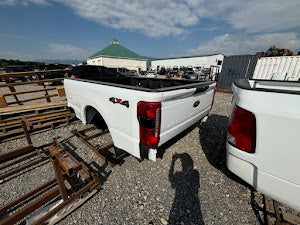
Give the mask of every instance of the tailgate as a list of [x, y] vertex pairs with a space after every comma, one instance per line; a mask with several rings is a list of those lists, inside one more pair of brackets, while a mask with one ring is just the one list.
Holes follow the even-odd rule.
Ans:
[[181, 89], [173, 91], [165, 92], [164, 91], [162, 100], [161, 121], [161, 130], [159, 146], [164, 143], [198, 121], [209, 113], [213, 99], [215, 83], [209, 83], [206, 85], [200, 82], [198, 87], [186, 89]]

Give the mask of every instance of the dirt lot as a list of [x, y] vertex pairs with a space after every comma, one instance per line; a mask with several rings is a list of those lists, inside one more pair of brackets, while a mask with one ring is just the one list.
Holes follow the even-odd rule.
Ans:
[[[263, 224], [263, 219], [261, 211], [262, 203], [262, 197], [242, 181], [226, 169], [225, 160], [225, 150], [226, 128], [231, 107], [232, 94], [217, 93], [214, 106], [210, 116], [206, 123], [191, 128], [168, 143], [160, 149], [162, 157], [155, 162], [145, 160], [141, 162], [131, 156], [125, 158], [123, 164], [112, 168], [102, 161], [75, 137], [71, 132], [74, 128], [84, 128], [85, 126], [80, 123], [38, 134], [32, 137], [35, 145], [40, 145], [49, 141], [54, 137], [58, 137], [72, 152], [82, 158], [94, 171], [100, 175], [103, 186], [96, 194], [77, 210], [62, 220], [58, 224]], [[50, 163], [44, 163], [33, 169], [0, 184], [0, 206], [45, 182], [54, 176]], [[17, 139], [0, 144], [1, 151], [9, 151], [21, 146], [25, 143], [25, 139]], [[108, 142], [110, 138], [109, 134], [95, 141], [99, 144]]]

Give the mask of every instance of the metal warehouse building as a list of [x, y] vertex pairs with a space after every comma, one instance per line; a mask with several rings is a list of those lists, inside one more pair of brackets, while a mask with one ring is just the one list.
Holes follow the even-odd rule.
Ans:
[[147, 59], [145, 59], [136, 53], [120, 45], [118, 41], [114, 38], [111, 42], [111, 45], [108, 46], [94, 54], [87, 59], [87, 64], [90, 65], [97, 65], [116, 68], [124, 67], [130, 70], [135, 70], [138, 72], [147, 70]]
[[215, 66], [219, 67], [219, 71], [221, 71], [224, 57], [222, 54], [214, 54], [210, 55], [205, 55], [189, 56], [179, 57], [169, 58], [165, 58], [151, 61], [151, 68], [154, 69], [161, 68], [163, 67], [167, 69], [168, 68], [172, 69], [174, 68], [187, 67], [200, 68], [198, 67], [205, 68], [210, 68], [211, 66]]
[[217, 85], [218, 87], [227, 88], [231, 88], [231, 86], [234, 81], [235, 80], [239, 78], [251, 78], [253, 74], [258, 59], [258, 55], [250, 54], [246, 54], [248, 55], [228, 55], [224, 56], [224, 60], [222, 70], [217, 79]]

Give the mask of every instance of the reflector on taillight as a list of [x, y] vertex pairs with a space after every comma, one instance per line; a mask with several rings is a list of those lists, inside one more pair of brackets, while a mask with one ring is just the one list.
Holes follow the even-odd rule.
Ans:
[[231, 115], [230, 122], [228, 128], [227, 139], [230, 144], [244, 151], [246, 151], [250, 153], [255, 153], [256, 141], [256, 119], [254, 114], [238, 106], [235, 106]]
[[78, 78], [80, 77], [76, 75], [72, 75], [71, 78]]
[[140, 126], [140, 143], [141, 143], [149, 147], [151, 147], [159, 143], [160, 132], [161, 118], [161, 103], [159, 102], [139, 102], [137, 106], [137, 115]]

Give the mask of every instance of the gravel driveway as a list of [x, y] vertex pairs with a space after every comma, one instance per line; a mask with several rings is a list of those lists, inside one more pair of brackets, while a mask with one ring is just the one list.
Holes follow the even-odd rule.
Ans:
[[[242, 181], [226, 169], [225, 160], [225, 152], [226, 128], [231, 107], [232, 94], [224, 93], [216, 93], [215, 103], [211, 115], [206, 123], [191, 128], [162, 147], [161, 152], [161, 157], [155, 162], [145, 160], [141, 162], [131, 156], [126, 157], [123, 164], [112, 168], [104, 163], [72, 134], [70, 130], [84, 128], [85, 126], [79, 123], [32, 136], [34, 144], [38, 145], [50, 141], [53, 137], [57, 137], [72, 151], [83, 159], [94, 171], [100, 175], [103, 185], [99, 191], [81, 207], [59, 222], [59, 224], [260, 224], [263, 220], [260, 208], [262, 207], [262, 197]], [[50, 163], [45, 163], [36, 168], [8, 181], [0, 183], [0, 206], [25, 193], [54, 176]], [[0, 144], [0, 150], [9, 151], [21, 146], [25, 143], [25, 139], [17, 139]], [[110, 141], [111, 137], [107, 134], [97, 142], [105, 143]]]

